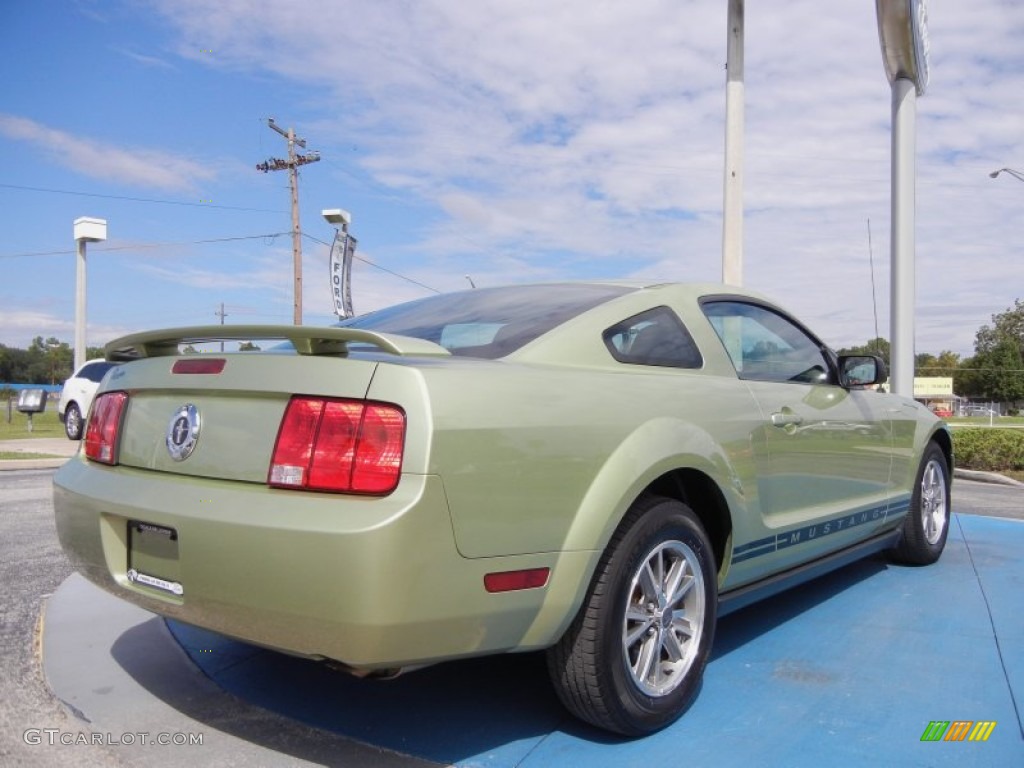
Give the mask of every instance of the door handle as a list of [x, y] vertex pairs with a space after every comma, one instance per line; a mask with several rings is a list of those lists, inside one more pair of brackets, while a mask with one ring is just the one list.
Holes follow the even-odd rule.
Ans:
[[797, 426], [803, 423], [803, 419], [800, 415], [788, 408], [784, 408], [781, 412], [772, 413], [770, 418], [773, 426], [782, 428], [792, 426]]

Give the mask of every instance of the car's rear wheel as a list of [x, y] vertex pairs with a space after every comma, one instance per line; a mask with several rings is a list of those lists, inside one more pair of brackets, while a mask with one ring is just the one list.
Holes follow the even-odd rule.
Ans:
[[70, 403], [65, 410], [65, 417], [64, 424], [67, 437], [72, 440], [80, 440], [82, 436], [83, 422], [81, 411], [76, 403]]
[[909, 512], [904, 522], [900, 541], [893, 551], [894, 559], [908, 564], [923, 565], [934, 563], [940, 556], [947, 540], [950, 518], [950, 482], [948, 465], [945, 455], [937, 444], [931, 443], [926, 450], [917, 474]]
[[716, 571], [711, 545], [696, 515], [681, 502], [659, 497], [644, 497], [634, 504], [616, 532], [601, 559], [581, 610], [561, 641], [548, 652], [549, 671], [560, 699], [573, 714], [599, 727], [629, 736], [646, 734], [667, 726], [682, 714], [696, 695], [713, 640], [717, 607]]

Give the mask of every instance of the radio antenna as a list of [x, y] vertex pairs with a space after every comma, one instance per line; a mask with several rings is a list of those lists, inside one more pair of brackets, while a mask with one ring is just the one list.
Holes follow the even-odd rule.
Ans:
[[870, 220], [868, 217], [867, 222], [869, 253], [869, 260], [871, 275], [872, 294], [874, 318], [875, 339], [877, 344], [880, 337], [879, 333], [878, 318], [877, 303], [873, 262], [873, 258], [872, 237]]

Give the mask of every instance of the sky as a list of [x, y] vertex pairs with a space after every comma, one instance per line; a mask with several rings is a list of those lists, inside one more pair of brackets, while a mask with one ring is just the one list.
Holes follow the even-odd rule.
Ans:
[[[286, 141], [266, 125], [291, 126], [322, 159], [300, 170], [305, 324], [333, 322], [327, 258], [334, 231], [320, 216], [322, 208], [346, 208], [359, 243], [351, 287], [357, 314], [433, 293], [520, 282], [618, 278], [664, 281], [721, 280], [727, 0], [283, 0], [41, 0], [0, 3], [0, 345], [26, 347], [36, 335], [74, 341], [75, 258], [72, 222], [83, 215], [108, 220], [108, 239], [88, 249], [88, 346], [139, 330], [220, 322], [233, 323], [291, 323], [293, 287], [288, 172], [259, 173], [255, 164], [288, 155]], [[746, 4], [743, 285], [776, 299], [836, 348], [890, 337], [890, 98], [872, 0], [749, 0]], [[927, 4], [931, 78], [926, 93], [916, 100], [916, 352], [971, 354], [976, 330], [1024, 296], [1024, 183], [996, 168], [1024, 169], [1024, 6], [1017, 0], [932, 0]]]

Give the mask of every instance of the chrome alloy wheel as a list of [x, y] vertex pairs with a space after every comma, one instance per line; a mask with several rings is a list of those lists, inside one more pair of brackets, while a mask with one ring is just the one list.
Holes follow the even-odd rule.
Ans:
[[925, 538], [930, 545], [937, 544], [948, 522], [948, 502], [947, 498], [944, 466], [937, 460], [931, 458], [926, 465], [922, 475], [920, 489], [920, 510]]
[[73, 403], [67, 407], [65, 415], [65, 431], [68, 438], [72, 440], [77, 440], [82, 438], [84, 420], [77, 405]]
[[696, 553], [683, 542], [672, 540], [662, 542], [644, 557], [632, 579], [624, 618], [622, 639], [625, 660], [634, 683], [648, 696], [664, 696], [675, 690], [684, 680], [697, 655], [704, 627], [705, 597], [704, 577]]

